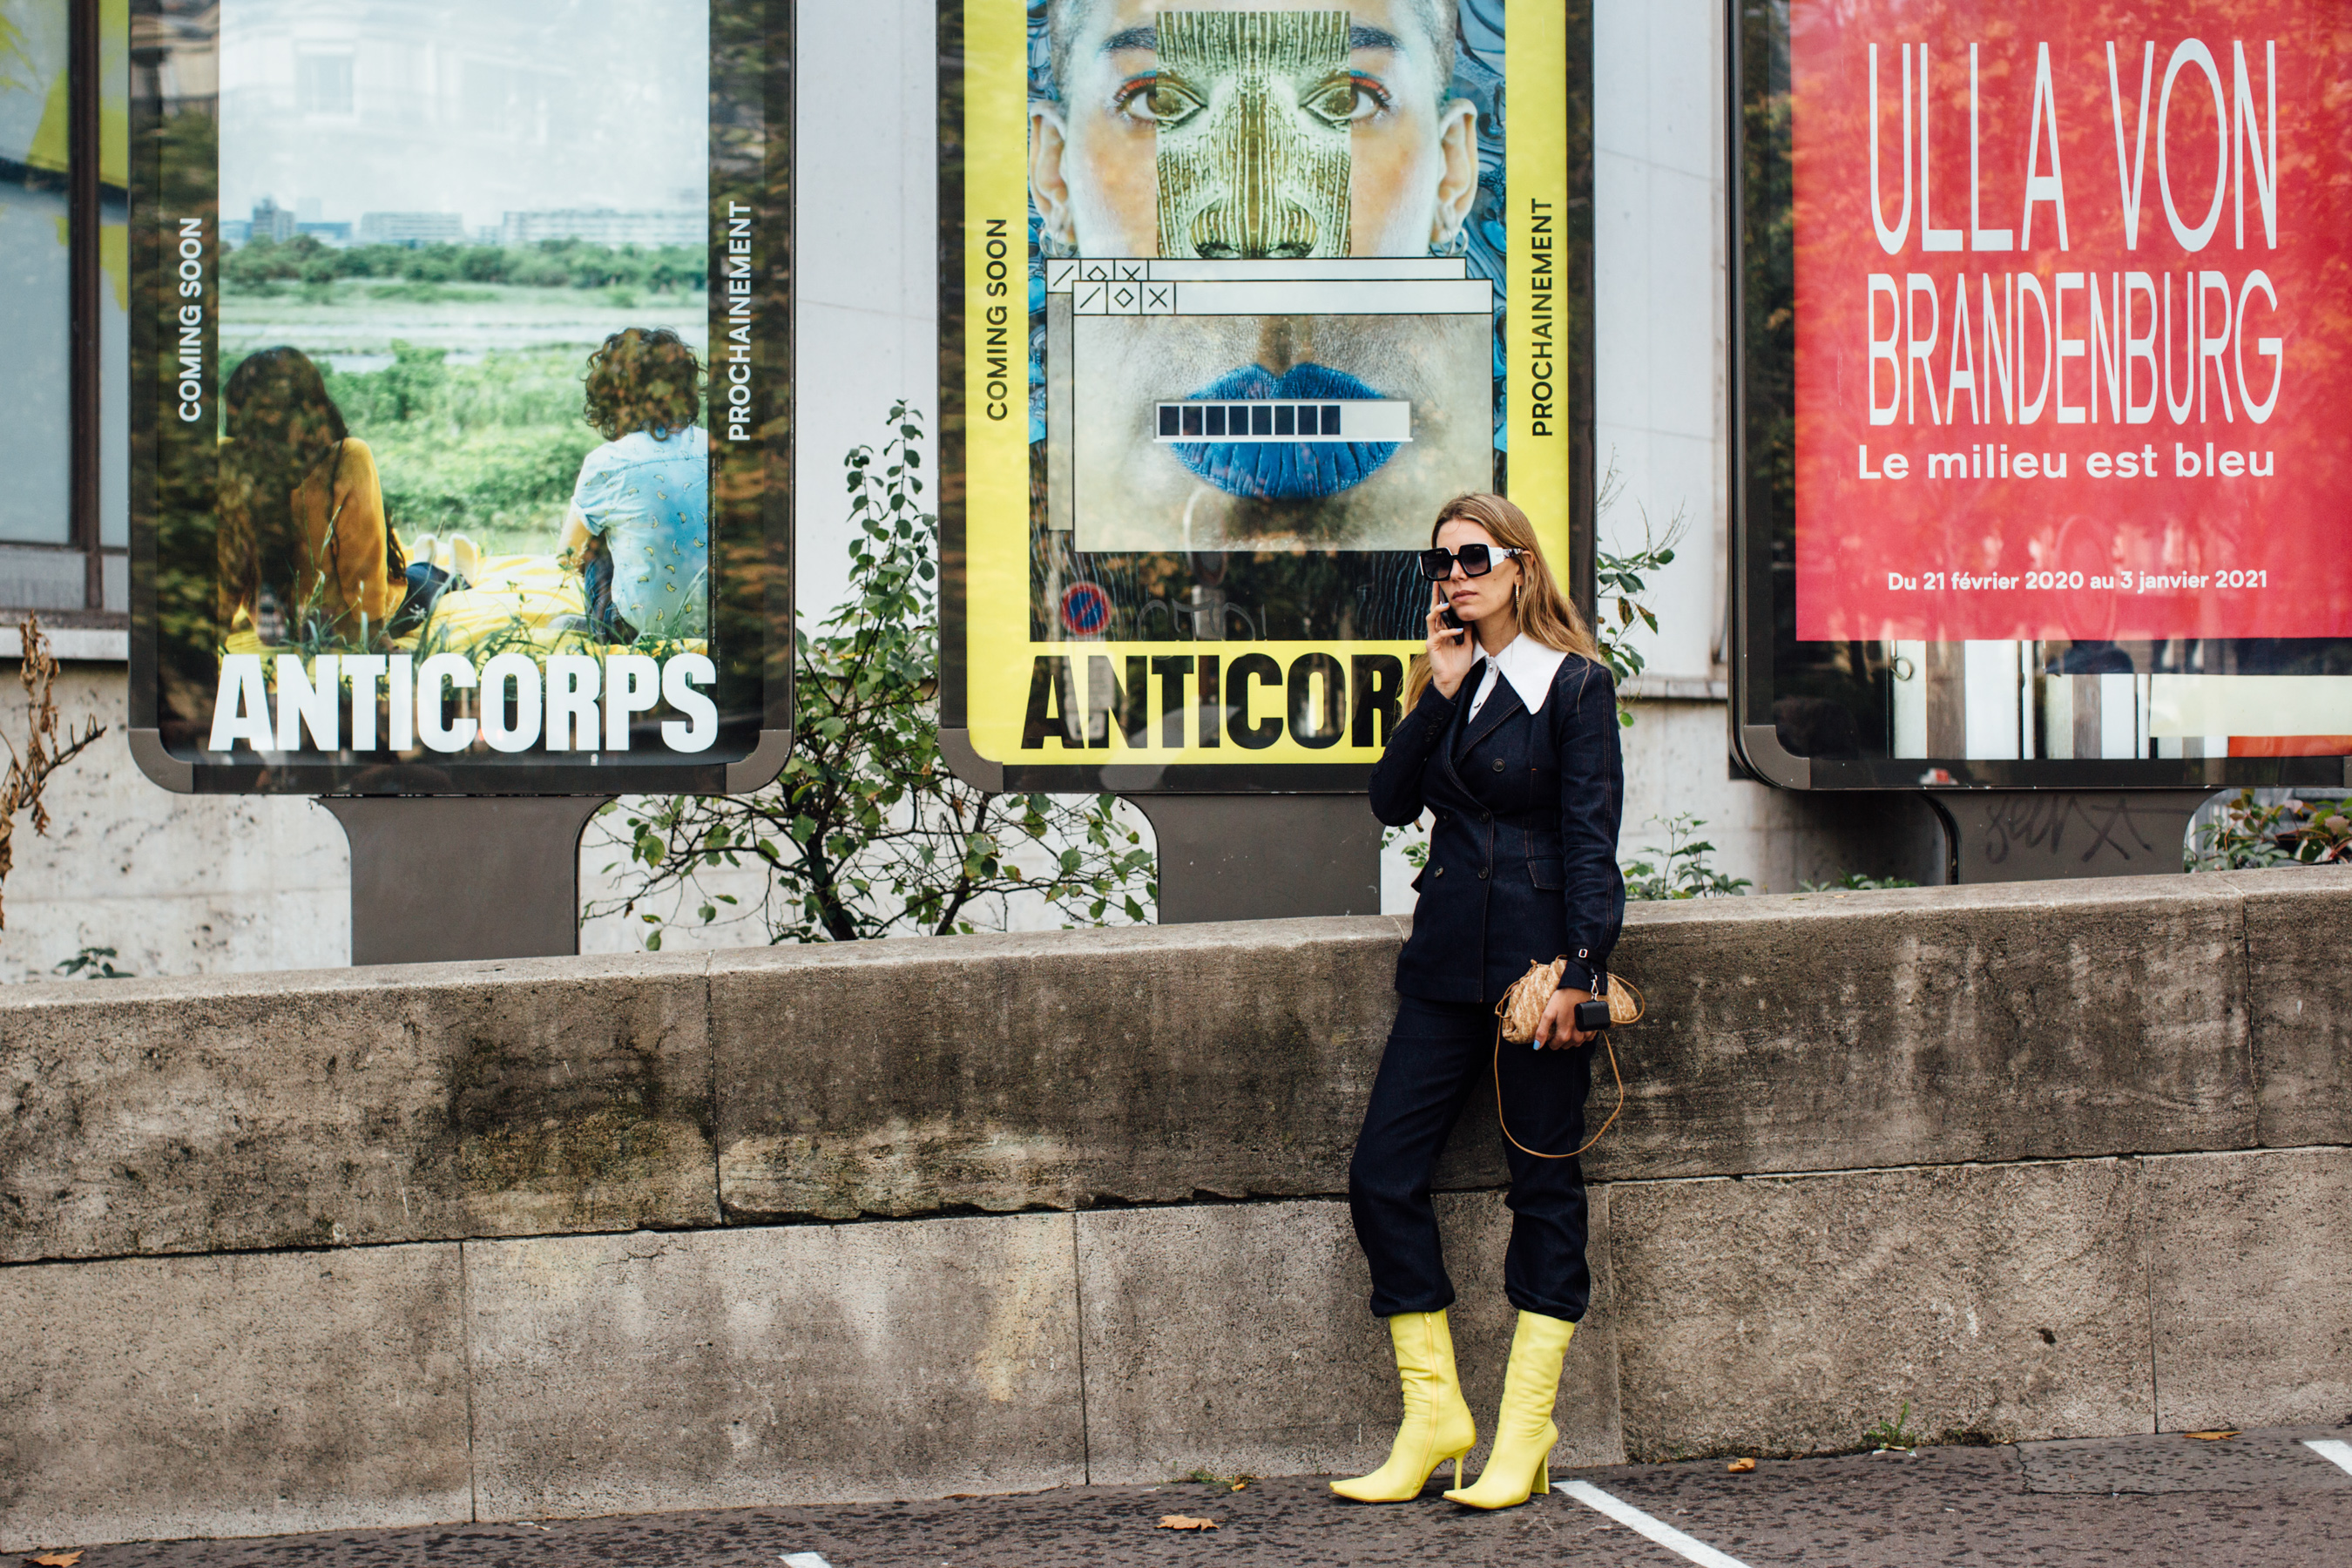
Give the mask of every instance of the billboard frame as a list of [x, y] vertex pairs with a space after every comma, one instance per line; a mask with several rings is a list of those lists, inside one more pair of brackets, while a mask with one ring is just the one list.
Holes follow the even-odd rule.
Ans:
[[[751, 521], [737, 567], [713, 584], [709, 646], [719, 670], [719, 733], [708, 762], [668, 752], [662, 761], [624, 762], [595, 751], [577, 759], [480, 763], [464, 757], [258, 752], [225, 763], [168, 733], [186, 722], [165, 713], [161, 689], [166, 650], [159, 635], [160, 402], [142, 373], [155, 370], [162, 328], [155, 300], [165, 257], [163, 133], [171, 41], [188, 26], [151, 0], [131, 0], [130, 247], [131, 367], [129, 738], [132, 758], [150, 780], [176, 793], [482, 798], [750, 793], [775, 779], [789, 756], [794, 712], [793, 321], [795, 0], [759, 0], [755, 7], [712, 6], [713, 19], [737, 10], [760, 40], [755, 71], [735, 85], [736, 100], [756, 93], [761, 113], [753, 128], [723, 99], [719, 79], [733, 68], [716, 35], [711, 47], [709, 298], [717, 327], [729, 228], [720, 205], [735, 196], [752, 211], [752, 437], [731, 469], [718, 431], [712, 431], [710, 559], [721, 557], [723, 515]], [[205, 366], [206, 402], [217, 403], [220, 239], [216, 187], [190, 206], [205, 217]], [[171, 100], [219, 126], [217, 86], [212, 95]], [[705, 370], [712, 409], [722, 384], [717, 331]], [[730, 507], [722, 499], [730, 474], [739, 488], [748, 474], [759, 493]], [[218, 32], [211, 43], [216, 82]]]
[[1778, 407], [1763, 386], [1759, 353], [1751, 340], [1750, 205], [1749, 68], [1756, 64], [1750, 19], [1785, 16], [1790, 0], [1724, 0], [1726, 75], [1724, 84], [1728, 331], [1730, 605], [1729, 743], [1734, 763], [1775, 787], [1801, 790], [1950, 791], [2221, 791], [2243, 787], [2352, 787], [2352, 756], [2106, 758], [1820, 757], [1801, 754], [1785, 744], [1774, 719], [1784, 640], [1780, 634], [1774, 573], [1775, 527], [1768, 475], [1755, 463], [1759, 429]]
[[[982, 755], [968, 726], [968, 695], [973, 674], [967, 658], [969, 567], [964, 351], [968, 214], [964, 185], [965, 12], [976, 0], [940, 0], [938, 31], [938, 258], [940, 382], [937, 440], [941, 546], [940, 722], [942, 752], [960, 778], [982, 789], [1160, 795], [1362, 794], [1368, 786], [1368, 763], [1158, 763], [1108, 752], [1119, 762], [1017, 763]], [[1564, 136], [1568, 197], [1562, 218], [1562, 293], [1572, 308], [1566, 379], [1570, 401], [1568, 426], [1568, 589], [1589, 621], [1594, 610], [1597, 473], [1595, 462], [1592, 150], [1592, 7], [1590, 0], [1566, 0], [1563, 73], [1568, 115]], [[1245, 656], [1251, 642], [1212, 644]], [[1170, 641], [1171, 654], [1192, 647], [1190, 640]]]

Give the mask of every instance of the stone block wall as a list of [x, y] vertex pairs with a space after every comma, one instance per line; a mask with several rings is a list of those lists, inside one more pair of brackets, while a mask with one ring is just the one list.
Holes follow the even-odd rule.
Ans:
[[[0, 1552], [48, 1543], [1159, 1480], [1198, 1466], [1268, 1474], [1366, 1468], [1385, 1450], [1397, 1396], [1344, 1204], [1346, 1161], [1389, 1018], [1401, 920], [1372, 918], [8, 989], [0, 1004]], [[1625, 1113], [1590, 1157], [1595, 1302], [1573, 1346], [1559, 1406], [1563, 1464], [1847, 1448], [1908, 1402], [1914, 1428], [1955, 1442], [2341, 1420], [2352, 1405], [2352, 1110], [2345, 1087], [2352, 872], [2300, 871], [1637, 906], [1617, 962], [1650, 995], [1652, 1017], [1618, 1037]], [[1458, 1347], [1474, 1406], [1491, 1415], [1512, 1320], [1499, 1272], [1509, 1222], [1491, 1096], [1475, 1094], [1440, 1173]]]

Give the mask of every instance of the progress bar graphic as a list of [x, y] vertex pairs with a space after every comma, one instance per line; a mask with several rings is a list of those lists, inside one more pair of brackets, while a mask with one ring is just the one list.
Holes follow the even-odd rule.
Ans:
[[1398, 399], [1361, 399], [1336, 401], [1251, 400], [1243, 402], [1180, 401], [1157, 404], [1157, 442], [1169, 443], [1210, 440], [1228, 442], [1361, 442], [1402, 443], [1411, 441], [1411, 403]]

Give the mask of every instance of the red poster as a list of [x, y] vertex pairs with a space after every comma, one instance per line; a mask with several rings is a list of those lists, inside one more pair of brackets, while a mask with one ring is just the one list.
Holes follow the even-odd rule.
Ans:
[[2053, 0], [2029, 6], [1937, 0], [1790, 0], [1790, 62], [1797, 353], [1795, 438], [1798, 637], [1801, 639], [2100, 639], [2342, 637], [2352, 633], [2352, 7], [2338, 0], [2171, 0], [2142, 5]]

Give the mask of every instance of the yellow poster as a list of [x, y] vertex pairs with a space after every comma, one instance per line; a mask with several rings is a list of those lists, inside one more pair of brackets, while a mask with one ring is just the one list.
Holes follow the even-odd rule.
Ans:
[[944, 722], [981, 764], [1037, 787], [1068, 787], [1110, 765], [1121, 789], [1348, 788], [1359, 784], [1396, 720], [1432, 600], [1418, 561], [1440, 506], [1463, 492], [1502, 490], [1535, 522], [1553, 572], [1570, 583], [1571, 342], [1580, 329], [1574, 257], [1590, 226], [1569, 193], [1570, 25], [1563, 6], [1524, 0], [1372, 0], [1275, 6], [1248, 0], [968, 0], [961, 14], [961, 91], [948, 94], [940, 189], [955, 268], [942, 283], [950, 552]]

